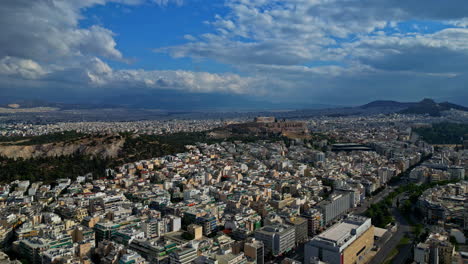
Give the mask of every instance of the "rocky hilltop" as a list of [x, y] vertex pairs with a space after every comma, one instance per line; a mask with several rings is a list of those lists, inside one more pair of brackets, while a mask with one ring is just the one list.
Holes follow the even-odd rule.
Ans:
[[17, 159], [21, 158], [25, 159], [43, 157], [47, 157], [66, 156], [76, 154], [92, 156], [98, 156], [104, 158], [114, 158], [118, 156], [119, 152], [123, 147], [125, 142], [125, 138], [118, 136], [104, 136], [102, 137], [94, 137], [86, 138], [70, 141], [28, 145], [24, 144], [0, 143], [0, 156]]

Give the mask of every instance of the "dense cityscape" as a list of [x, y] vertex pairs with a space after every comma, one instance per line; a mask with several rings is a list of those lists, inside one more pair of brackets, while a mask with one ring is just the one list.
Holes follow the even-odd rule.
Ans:
[[465, 203], [468, 189], [465, 173], [468, 163], [468, 151], [461, 145], [430, 145], [414, 131], [422, 127], [431, 127], [432, 117], [399, 115], [379, 115], [366, 117], [319, 118], [299, 121], [278, 120], [273, 117], [260, 117], [252, 121], [192, 121], [115, 123], [81, 123], [55, 124], [48, 126], [21, 125], [5, 126], [4, 133], [15, 138], [73, 130], [84, 133], [109, 133], [126, 132], [155, 134], [200, 131], [215, 131], [221, 127], [232, 126], [244, 129], [242, 133], [284, 134], [288, 140], [226, 140], [211, 144], [200, 142], [185, 146], [185, 152], [137, 161], [106, 169], [105, 177], [97, 177], [91, 174], [77, 175], [48, 182], [24, 180], [3, 183], [0, 188], [2, 222], [1, 223], [2, 263], [175, 263], [384, 263], [397, 259], [402, 263], [462, 263], [466, 256], [465, 235], [468, 228], [468, 210]]
[[0, 264], [468, 264], [468, 0], [0, 0]]

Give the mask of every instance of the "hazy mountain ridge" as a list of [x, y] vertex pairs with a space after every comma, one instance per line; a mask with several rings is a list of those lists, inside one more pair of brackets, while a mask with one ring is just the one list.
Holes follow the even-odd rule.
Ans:
[[437, 103], [432, 99], [428, 99], [426, 98], [419, 102], [403, 102], [382, 100], [374, 101], [364, 105], [360, 106], [359, 108], [368, 110], [373, 109], [391, 109], [395, 112], [406, 114], [416, 114], [436, 116], [440, 116], [441, 112], [450, 110], [455, 109], [461, 111], [468, 111], [468, 107], [462, 106], [448, 102]]
[[427, 114], [431, 116], [440, 116], [442, 111], [447, 111], [453, 109], [461, 111], [468, 111], [468, 108], [448, 102], [438, 103], [431, 99], [425, 99], [420, 102], [411, 106], [406, 109], [401, 111], [400, 113], [407, 114]]
[[377, 100], [364, 105], [352, 107], [317, 105], [310, 104], [306, 106], [297, 104], [293, 109], [291, 105], [273, 104], [265, 109], [260, 105], [255, 108], [251, 105], [230, 105], [225, 104], [223, 108], [218, 109], [213, 105], [202, 108], [185, 109], [182, 105], [160, 105], [160, 108], [151, 108], [150, 104], [141, 104], [139, 108], [134, 105], [125, 105], [112, 101], [107, 104], [92, 103], [86, 104], [53, 103], [36, 100], [22, 101], [4, 100], [0, 106], [0, 121], [5, 123], [20, 122], [39, 124], [43, 124], [59, 122], [96, 121], [116, 121], [159, 120], [182, 119], [208, 119], [231, 118], [245, 118], [250, 119], [257, 116], [274, 116], [278, 118], [299, 119], [321, 116], [337, 117], [346, 116], [366, 116], [380, 114], [390, 114], [395, 113], [440, 116], [448, 110], [453, 109], [468, 112], [468, 107], [463, 106], [448, 102], [437, 103], [430, 99], [426, 99], [419, 102], [402, 102], [387, 100]]
[[359, 107], [364, 109], [375, 108], [408, 108], [418, 103], [408, 102], [402, 102], [387, 100], [376, 100], [378, 101], [374, 101], [361, 106]]

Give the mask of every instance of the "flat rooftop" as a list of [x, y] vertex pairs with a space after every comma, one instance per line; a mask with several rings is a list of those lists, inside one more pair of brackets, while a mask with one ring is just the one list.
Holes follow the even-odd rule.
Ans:
[[350, 223], [342, 222], [330, 228], [319, 235], [318, 238], [336, 243], [346, 240], [346, 238], [352, 236], [351, 232], [352, 232], [353, 229], [357, 229], [360, 225]]
[[369, 218], [358, 216], [351, 216], [341, 222], [334, 225], [317, 236], [312, 239], [311, 242], [322, 243], [328, 244], [334, 246], [338, 246], [340, 247], [348, 242], [352, 241], [358, 237], [366, 230], [371, 226], [371, 221]]
[[375, 227], [374, 230], [374, 236], [379, 237], [383, 237], [387, 231], [387, 229], [386, 229]]

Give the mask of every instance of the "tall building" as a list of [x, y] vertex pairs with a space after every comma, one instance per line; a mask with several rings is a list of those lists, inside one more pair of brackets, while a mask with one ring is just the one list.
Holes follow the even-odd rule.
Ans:
[[209, 215], [204, 215], [206, 216], [198, 217], [195, 222], [203, 227], [203, 234], [205, 235], [209, 235], [217, 230], [217, 221], [216, 217]]
[[361, 200], [361, 195], [359, 191], [359, 190], [350, 186], [346, 186], [344, 187], [336, 188], [336, 194], [340, 194], [349, 195], [350, 208], [352, 208], [356, 207], [360, 204]]
[[264, 264], [264, 243], [258, 240], [252, 239], [251, 240], [245, 243], [244, 246], [244, 252], [246, 256], [256, 261], [256, 264]]
[[313, 261], [317, 259], [332, 264], [350, 264], [359, 263], [365, 258], [366, 254], [370, 251], [374, 244], [374, 228], [370, 221], [372, 219], [358, 216], [351, 216], [345, 220], [334, 225], [308, 242], [305, 246], [305, 256], [304, 263], [309, 264], [314, 263]]
[[308, 236], [311, 237], [319, 233], [323, 226], [324, 225], [323, 221], [323, 217], [322, 213], [318, 210], [314, 208], [310, 208], [312, 209], [307, 210], [301, 214], [301, 216], [307, 219], [308, 225]]
[[145, 237], [149, 239], [153, 238], [158, 237], [159, 233], [159, 221], [156, 219], [152, 219], [148, 221], [143, 223], [142, 224], [142, 229], [145, 234]]
[[295, 241], [296, 245], [300, 243], [306, 242], [308, 239], [308, 222], [306, 218], [299, 217], [295, 217], [288, 219], [287, 223], [295, 227]]
[[381, 167], [383, 168], [379, 168], [378, 172], [378, 176], [380, 180], [382, 183], [386, 183], [393, 177], [394, 173], [395, 172], [387, 167]]
[[163, 218], [167, 224], [168, 228], [167, 227], [168, 232], [176, 232], [180, 230], [182, 225], [181, 224], [181, 218], [177, 216], [172, 215], [168, 215]]
[[318, 206], [324, 218], [324, 223], [327, 224], [334, 220], [345, 213], [350, 209], [351, 199], [351, 193], [342, 193], [340, 194], [333, 194], [330, 198], [319, 203]]
[[278, 225], [272, 225], [266, 226], [256, 231], [254, 235], [256, 239], [262, 241], [264, 245], [265, 250], [265, 255], [270, 254], [270, 253], [274, 256], [280, 255], [290, 250], [295, 247], [295, 227], [288, 225], [276, 224]]

